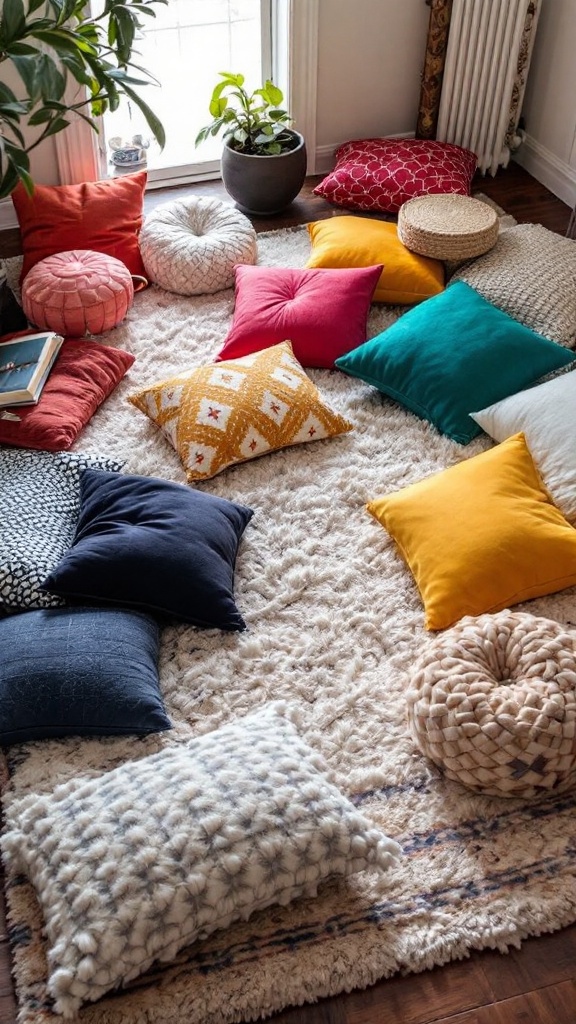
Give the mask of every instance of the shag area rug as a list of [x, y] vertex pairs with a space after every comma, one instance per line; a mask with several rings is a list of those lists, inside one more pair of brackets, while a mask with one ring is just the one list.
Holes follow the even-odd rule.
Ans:
[[[236, 571], [236, 600], [249, 628], [239, 635], [174, 624], [163, 631], [160, 680], [175, 730], [153, 737], [49, 740], [10, 749], [4, 766], [3, 810], [9, 824], [12, 799], [29, 792], [45, 792], [73, 776], [92, 776], [207, 731], [278, 698], [298, 706], [305, 723], [304, 737], [326, 757], [342, 790], [404, 849], [400, 864], [387, 874], [364, 873], [324, 887], [317, 899], [266, 911], [183, 951], [172, 966], [147, 974], [126, 989], [82, 1010], [81, 1024], [217, 1024], [253, 1020], [276, 1010], [367, 985], [397, 972], [418, 972], [487, 947], [505, 951], [526, 937], [557, 929], [576, 921], [576, 796], [567, 794], [536, 804], [478, 796], [443, 778], [412, 745], [405, 722], [405, 691], [413, 660], [426, 642], [421, 601], [412, 578], [389, 535], [364, 511], [366, 502], [477, 454], [492, 444], [485, 436], [463, 449], [372, 388], [337, 371], [309, 371], [331, 405], [353, 421], [355, 430], [335, 439], [296, 446], [232, 468], [200, 486], [205, 491], [247, 504], [256, 512], [242, 540]], [[101, 340], [136, 353], [133, 369], [85, 430], [74, 449], [126, 458], [126, 471], [185, 481], [176, 453], [146, 418], [127, 402], [127, 396], [141, 386], [210, 360], [220, 347], [233, 313], [233, 291], [187, 299], [153, 287], [138, 295], [126, 321]], [[46, 997], [42, 923], [32, 888], [20, 877], [7, 876], [7, 892], [21, 1024], [57, 1024]], [[302, 227], [259, 236], [259, 262], [270, 265], [303, 266], [309, 251], [308, 232]], [[572, 626], [576, 618], [574, 589], [518, 607]], [[373, 305], [368, 332], [373, 337], [403, 311]]]

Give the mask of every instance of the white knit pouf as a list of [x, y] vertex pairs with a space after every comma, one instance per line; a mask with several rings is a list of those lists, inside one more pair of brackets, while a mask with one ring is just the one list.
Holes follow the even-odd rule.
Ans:
[[501, 796], [531, 798], [566, 788], [576, 782], [576, 635], [556, 622], [526, 614], [507, 611], [462, 619], [458, 624], [430, 641], [415, 667], [407, 697], [409, 729], [420, 750], [450, 778], [482, 793]]
[[162, 203], [145, 217], [139, 239], [140, 251], [149, 280], [170, 292], [185, 295], [210, 294], [234, 285], [234, 268], [236, 264], [255, 264], [257, 257], [257, 238], [255, 230], [248, 218], [229, 203], [206, 197], [194, 197]]

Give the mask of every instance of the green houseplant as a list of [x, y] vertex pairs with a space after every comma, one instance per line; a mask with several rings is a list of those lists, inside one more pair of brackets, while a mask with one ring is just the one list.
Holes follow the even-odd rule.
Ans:
[[306, 148], [302, 135], [290, 127], [293, 118], [282, 108], [283, 92], [270, 80], [266, 80], [263, 86], [250, 93], [244, 87], [244, 75], [220, 72], [221, 81], [214, 88], [208, 108], [213, 120], [201, 129], [196, 138], [196, 147], [208, 138], [222, 133], [224, 142], [221, 167], [224, 186], [240, 208], [249, 214], [273, 214], [285, 209], [300, 191], [306, 174]]
[[[71, 111], [76, 113], [98, 132], [96, 119], [108, 110], [116, 110], [122, 95], [127, 96], [142, 112], [155, 138], [162, 147], [165, 141], [163, 125], [137, 93], [140, 87], [155, 82], [152, 76], [132, 61], [137, 31], [142, 25], [141, 16], [155, 16], [154, 4], [166, 4], [169, 0], [104, 0], [101, 13], [91, 17], [88, 0], [3, 0], [0, 22], [0, 199], [8, 196], [20, 179], [29, 194], [34, 190], [28, 154], [47, 138], [67, 128]], [[69, 103], [68, 83], [72, 80], [83, 90], [78, 100]]]

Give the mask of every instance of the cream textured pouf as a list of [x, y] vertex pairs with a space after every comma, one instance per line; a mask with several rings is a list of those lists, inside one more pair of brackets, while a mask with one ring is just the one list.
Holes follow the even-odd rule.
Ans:
[[134, 296], [133, 278], [124, 263], [114, 257], [91, 250], [72, 250], [49, 256], [38, 262], [25, 277], [22, 287], [22, 306], [30, 322], [40, 328], [71, 336], [81, 336], [87, 333], [97, 335], [114, 327], [122, 321], [132, 304]]
[[206, 196], [172, 201], [159, 206], [146, 216], [139, 238], [140, 249], [145, 268], [150, 280], [166, 290], [184, 295], [210, 294], [234, 285], [234, 268], [236, 264], [255, 264], [257, 257], [257, 240], [255, 230], [247, 217], [230, 204]]
[[415, 669], [407, 697], [409, 729], [421, 751], [443, 770], [445, 776], [483, 793], [501, 796], [531, 798], [564, 788], [576, 782], [576, 636], [554, 621], [506, 610], [497, 614], [465, 618], [428, 644]]
[[397, 235], [406, 248], [416, 253], [441, 260], [458, 262], [484, 254], [496, 244], [499, 231], [498, 215], [488, 204], [475, 198], [456, 194], [439, 194], [416, 197], [403, 204], [398, 215]]

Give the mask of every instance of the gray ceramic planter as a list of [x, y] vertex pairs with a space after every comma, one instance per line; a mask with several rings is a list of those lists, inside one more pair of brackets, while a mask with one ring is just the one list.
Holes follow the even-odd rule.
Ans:
[[299, 193], [305, 179], [307, 159], [304, 138], [297, 132], [290, 130], [298, 143], [294, 149], [277, 155], [265, 156], [244, 154], [224, 145], [221, 163], [222, 178], [226, 189], [242, 212], [254, 215], [270, 215], [283, 211]]

